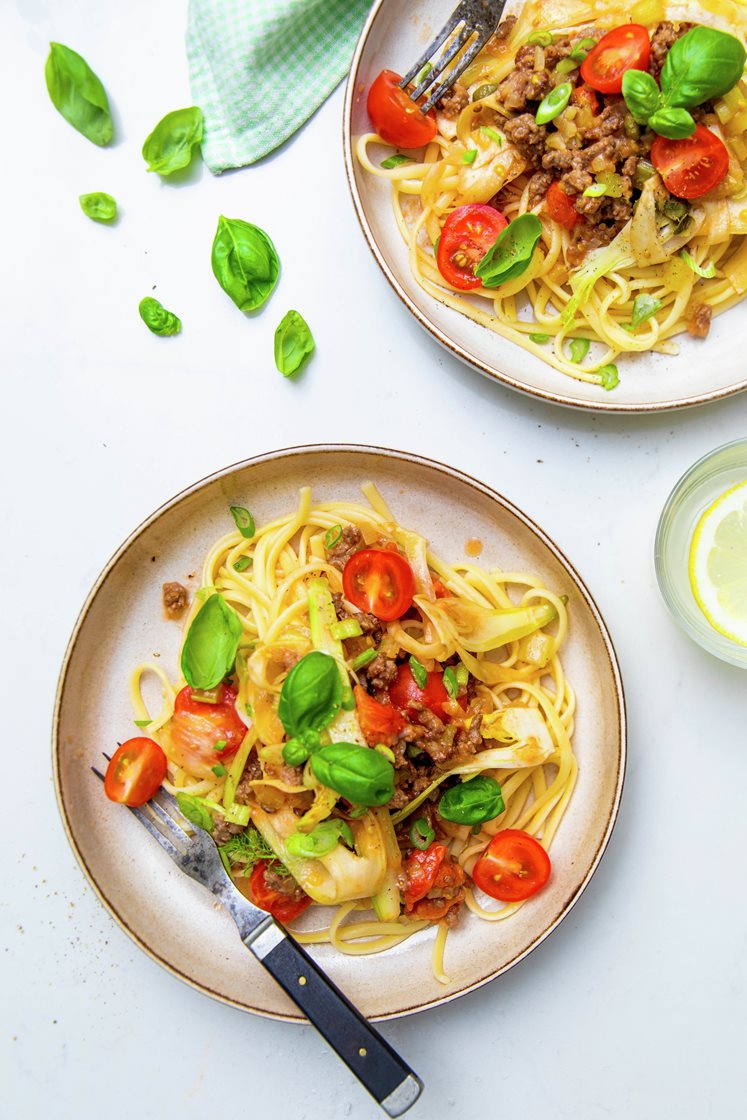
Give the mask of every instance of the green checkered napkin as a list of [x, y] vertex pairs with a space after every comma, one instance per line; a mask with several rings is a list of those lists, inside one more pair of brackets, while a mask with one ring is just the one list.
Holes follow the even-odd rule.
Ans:
[[213, 173], [253, 163], [279, 146], [313, 114], [345, 75], [370, 0], [190, 0], [187, 36], [187, 50], [193, 101], [203, 109], [206, 124], [201, 154]]

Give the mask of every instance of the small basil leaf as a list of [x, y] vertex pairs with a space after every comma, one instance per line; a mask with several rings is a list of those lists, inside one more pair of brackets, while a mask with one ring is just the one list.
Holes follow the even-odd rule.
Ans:
[[685, 108], [663, 108], [658, 110], [649, 118], [648, 126], [659, 135], [671, 139], [679, 139], [687, 137], [693, 134], [695, 130], [695, 122], [690, 113]]
[[390, 762], [376, 751], [345, 742], [340, 742], [323, 747], [311, 757], [312, 772], [318, 781], [355, 804], [370, 807], [386, 804], [394, 795], [394, 769]]
[[149, 296], [141, 300], [138, 308], [141, 319], [152, 333], [162, 337], [169, 336], [179, 333], [181, 329], [181, 320], [173, 313], [165, 309], [158, 300]]
[[340, 710], [342, 697], [342, 681], [338, 665], [334, 658], [316, 649], [306, 655], [292, 668], [282, 686], [277, 714], [290, 737], [301, 737], [305, 732], [312, 731], [319, 732], [328, 726]]
[[413, 655], [409, 659], [409, 665], [414, 680], [418, 688], [422, 691], [426, 688], [428, 681], [428, 675], [427, 671], [420, 661]]
[[264, 304], [276, 286], [279, 274], [279, 259], [272, 241], [261, 228], [239, 219], [231, 219], [220, 216], [212, 248], [211, 263], [213, 272], [220, 285], [241, 311], [255, 310]]
[[529, 265], [542, 231], [541, 221], [535, 215], [527, 213], [515, 219], [501, 232], [493, 245], [484, 256], [475, 270], [475, 276], [481, 279], [484, 287], [492, 288], [520, 276]]
[[203, 114], [199, 107], [194, 106], [167, 113], [158, 123], [146, 139], [142, 148], [142, 154], [148, 166], [147, 170], [166, 176], [189, 165], [195, 147], [200, 145], [203, 137]]
[[622, 91], [627, 107], [637, 124], [646, 124], [650, 116], [656, 112], [660, 102], [660, 90], [655, 80], [649, 73], [639, 70], [628, 70], [623, 74], [622, 85]]
[[317, 825], [310, 833], [293, 833], [285, 842], [286, 848], [290, 855], [304, 858], [318, 858], [328, 854], [343, 840], [352, 846], [354, 842], [352, 831], [346, 821], [338, 819], [329, 819]]
[[193, 795], [182, 793], [176, 793], [177, 804], [181, 813], [189, 822], [206, 831], [212, 833], [214, 826], [214, 819], [211, 813], [203, 803], [202, 799]]
[[661, 300], [646, 294], [639, 294], [634, 300], [630, 327], [634, 330], [642, 323], [653, 316], [660, 310], [663, 305]]
[[299, 370], [313, 351], [315, 347], [313, 336], [307, 324], [298, 311], [290, 310], [284, 317], [275, 332], [274, 345], [274, 356], [277, 369], [287, 378]]
[[83, 213], [94, 221], [103, 222], [109, 222], [115, 219], [117, 214], [117, 204], [115, 199], [103, 191], [79, 195], [79, 202]]
[[249, 539], [255, 535], [255, 522], [249, 510], [244, 507], [234, 506], [230, 506], [230, 510], [237, 528], [243, 537]]
[[284, 746], [282, 752], [284, 761], [290, 766], [300, 766], [304, 764], [311, 753], [301, 739], [293, 737]]
[[393, 169], [398, 167], [405, 163], [413, 162], [411, 158], [399, 153], [397, 153], [382, 161], [380, 165], [383, 169]]
[[189, 687], [205, 690], [217, 687], [233, 667], [242, 633], [242, 624], [236, 611], [229, 607], [220, 595], [214, 593], [200, 609], [190, 625], [181, 654], [181, 669]]
[[505, 809], [500, 785], [495, 779], [480, 775], [447, 790], [441, 798], [438, 810], [441, 817], [452, 822], [474, 826], [493, 819]]
[[599, 375], [602, 388], [608, 391], [613, 390], [619, 383], [619, 376], [617, 367], [614, 363], [610, 363], [598, 368], [597, 373]]
[[100, 80], [81, 56], [62, 44], [51, 41], [49, 54], [45, 67], [45, 78], [48, 92], [54, 106], [73, 127], [98, 146], [105, 146], [109, 144], [114, 133], [107, 95]]
[[742, 75], [747, 55], [744, 45], [735, 36], [698, 24], [672, 44], [667, 55], [660, 78], [665, 105], [690, 107], [700, 105], [705, 101], [722, 96], [736, 84]]

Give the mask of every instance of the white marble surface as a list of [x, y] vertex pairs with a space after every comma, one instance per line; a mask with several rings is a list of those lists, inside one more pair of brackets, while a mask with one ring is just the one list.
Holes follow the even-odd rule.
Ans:
[[[745, 675], [703, 654], [672, 625], [656, 590], [651, 549], [658, 512], [677, 476], [707, 449], [746, 433], [747, 395], [689, 413], [625, 421], [557, 410], [493, 386], [443, 353], [407, 316], [373, 264], [352, 213], [340, 155], [340, 89], [291, 144], [260, 166], [214, 179], [203, 169], [177, 187], [144, 172], [141, 141], [163, 112], [190, 102], [183, 45], [186, 5], [176, 0], [97, 5], [79, 0], [5, 0], [0, 7], [3, 124], [2, 351], [2, 523], [5, 824], [2, 909], [2, 1117], [97, 1118], [277, 1114], [296, 1120], [377, 1116], [377, 1111], [312, 1030], [253, 1018], [213, 1002], [165, 973], [130, 943], [93, 896], [66, 843], [56, 810], [50, 770], [49, 729], [58, 666], [79, 607], [101, 566], [135, 524], [177, 490], [222, 465], [281, 445], [335, 439], [386, 444], [441, 458], [495, 485], [547, 529], [578, 566], [607, 618], [623, 665], [630, 719], [630, 761], [621, 817], [604, 863], [569, 919], [543, 946], [507, 976], [454, 1004], [382, 1028], [426, 1080], [427, 1091], [412, 1118], [491, 1115], [580, 1119], [743, 1116], [745, 967], [744, 814], [741, 806], [747, 767]], [[283, 261], [282, 284], [261, 316], [245, 319], [222, 293], [210, 273], [210, 244], [219, 212], [256, 221], [272, 233]], [[104, 80], [116, 110], [118, 142], [103, 152], [80, 137], [50, 108], [42, 78], [49, 39], [66, 42], [85, 56]], [[313, 326], [319, 351], [298, 383], [287, 382], [273, 369], [271, 336], [288, 307], [299, 308]], [[180, 338], [156, 340], [137, 319], [137, 302], [155, 286], [155, 294], [185, 321]], [[114, 229], [93, 224], [79, 212], [77, 195], [97, 189], [116, 195], [123, 214]]]

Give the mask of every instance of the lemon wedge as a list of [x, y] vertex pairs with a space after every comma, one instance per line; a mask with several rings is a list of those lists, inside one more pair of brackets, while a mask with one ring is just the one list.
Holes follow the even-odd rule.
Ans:
[[692, 592], [701, 610], [713, 628], [736, 643], [747, 646], [747, 480], [727, 490], [708, 507], [699, 519], [692, 538], [689, 559], [689, 576]]

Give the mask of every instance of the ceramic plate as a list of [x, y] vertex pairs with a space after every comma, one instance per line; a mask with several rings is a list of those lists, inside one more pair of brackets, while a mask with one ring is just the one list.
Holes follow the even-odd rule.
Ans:
[[[89, 766], [101, 763], [101, 750], [135, 733], [128, 698], [128, 676], [135, 663], [157, 657], [170, 675], [176, 670], [181, 625], [162, 619], [161, 585], [173, 579], [195, 588], [207, 548], [226, 531], [228, 504], [249, 505], [258, 525], [294, 507], [300, 486], [312, 482], [316, 500], [361, 500], [360, 483], [373, 480], [401, 522], [426, 534], [436, 552], [453, 561], [464, 557], [465, 542], [474, 536], [484, 542], [481, 564], [535, 572], [552, 588], [569, 596], [570, 632], [562, 657], [579, 702], [574, 744], [579, 763], [579, 782], [553, 845], [554, 874], [547, 888], [506, 921], [495, 925], [467, 916], [447, 941], [446, 962], [450, 983], [444, 988], [431, 976], [432, 931], [422, 931], [391, 951], [371, 957], [345, 957], [326, 946], [311, 949], [319, 963], [369, 1018], [395, 1017], [457, 997], [505, 971], [541, 942], [570, 910], [599, 863], [616, 819], [624, 774], [625, 723], [622, 687], [614, 651], [602, 618], [578, 575], [555, 545], [517, 509], [490, 488], [446, 466], [406, 454], [373, 448], [320, 446], [296, 448], [265, 455], [228, 468], [189, 488], [154, 513], [127, 539], [103, 571], [84, 606], [69, 645], [60, 677], [53, 732], [54, 765], [61, 814], [73, 849], [91, 883], [112, 916], [143, 950], [179, 977], [212, 996], [246, 1010], [285, 1019], [299, 1019], [295, 1007], [243, 947], [230, 918], [201, 886], [180, 873], [130, 813], [108, 801]], [[305, 917], [307, 924], [326, 925], [312, 909]]]
[[398, 0], [376, 0], [362, 33], [353, 59], [345, 100], [343, 133], [346, 168], [355, 208], [369, 247], [392, 287], [417, 321], [451, 352], [487, 376], [510, 387], [558, 404], [608, 412], [646, 412], [691, 406], [734, 394], [747, 388], [747, 378], [737, 326], [745, 312], [741, 304], [715, 319], [706, 343], [679, 335], [680, 354], [676, 357], [650, 354], [624, 355], [617, 359], [622, 381], [613, 392], [571, 379], [502, 337], [476, 323], [423, 292], [410, 272], [405, 244], [395, 223], [388, 183], [363, 171], [353, 153], [359, 135], [372, 130], [366, 110], [366, 95], [372, 81], [384, 67], [404, 74], [425, 48], [455, 6], [455, 0], [413, 0], [405, 5]]

